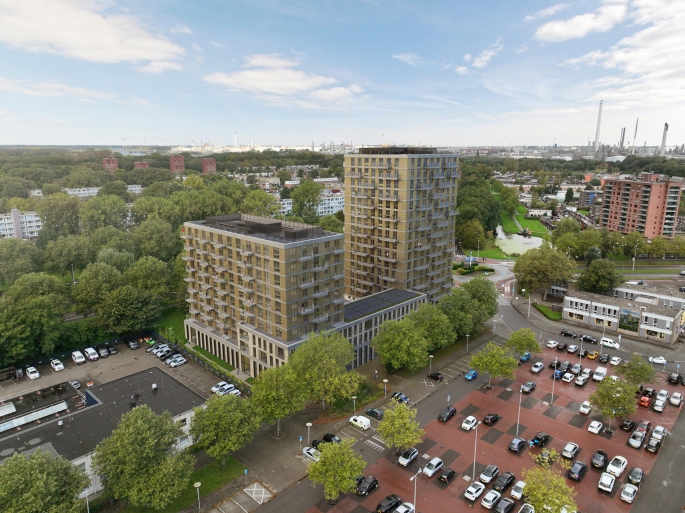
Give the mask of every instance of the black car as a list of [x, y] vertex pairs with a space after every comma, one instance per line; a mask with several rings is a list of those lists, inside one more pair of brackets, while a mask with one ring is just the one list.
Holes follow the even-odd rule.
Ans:
[[630, 472], [630, 473], [628, 477], [629, 481], [633, 484], [637, 485], [641, 485], [640, 484], [643, 478], [644, 474], [641, 468], [637, 467]]
[[583, 462], [579, 461], [575, 461], [570, 469], [568, 470], [567, 475], [569, 478], [575, 481], [580, 482], [586, 473], [588, 468], [587, 464]]
[[365, 496], [369, 494], [373, 489], [377, 488], [379, 484], [377, 478], [370, 476], [363, 479], [357, 486], [356, 492], [358, 495]]
[[512, 451], [517, 453], [521, 451], [525, 447], [526, 443], [524, 439], [518, 437], [513, 439], [508, 448]]
[[485, 417], [483, 421], [484, 424], [490, 426], [494, 425], [501, 417], [498, 415], [494, 413], [490, 413], [485, 416]]
[[444, 378], [442, 374], [437, 372], [436, 373], [432, 373], [428, 375], [428, 378], [439, 382], [443, 381]]
[[556, 347], [557, 351], [564, 352], [568, 351], [567, 350], [568, 346], [566, 343], [561, 343]]
[[515, 477], [513, 473], [509, 472], [504, 472], [499, 476], [495, 482], [493, 487], [496, 491], [503, 492], [510, 486], [514, 483]]
[[538, 432], [533, 439], [533, 445], [537, 447], [544, 447], [548, 442], [550, 438], [550, 435], [545, 432]]
[[646, 397], [654, 398], [655, 394], [655, 390], [652, 388], [645, 388], [642, 393], [643, 396], [648, 396]]
[[389, 513], [393, 511], [401, 504], [402, 500], [398, 495], [393, 494], [388, 496], [380, 502], [376, 508], [376, 513]]
[[494, 513], [512, 513], [515, 507], [515, 503], [512, 499], [508, 498], [502, 498], [497, 504], [494, 509]]
[[112, 355], [117, 354], [118, 352], [114, 344], [106, 344], [105, 347], [109, 352], [111, 356]]
[[645, 447], [645, 451], [651, 452], [655, 454], [659, 451], [662, 441], [654, 438], [651, 438]]
[[571, 365], [569, 361], [564, 361], [560, 366], [558, 369], [559, 370], [563, 373], [569, 372]]
[[323, 440], [324, 442], [333, 443], [340, 443], [342, 442], [340, 438], [334, 434], [328, 433], [324, 435]]
[[595, 344], [597, 344], [598, 343], [596, 338], [590, 335], [583, 335], [578, 339], [584, 342]]
[[438, 419], [438, 420], [442, 422], [446, 422], [456, 414], [456, 410], [453, 406], [448, 406], [439, 414]]
[[607, 363], [609, 360], [609, 355], [605, 353], [600, 355], [599, 360], [600, 363]]
[[97, 346], [96, 349], [100, 358], [106, 358], [109, 356], [109, 352], [108, 349], [104, 346]]
[[558, 361], [558, 360], [554, 360], [550, 362], [549, 367], [555, 369], [559, 369], [560, 365], [561, 367], [561, 362]]
[[530, 393], [534, 390], [536, 389], [536, 383], [531, 381], [524, 383], [521, 387], [521, 391], [524, 393]]
[[620, 428], [625, 431], [633, 431], [633, 430], [635, 426], [635, 421], [631, 419], [626, 418], [625, 420], [624, 418], [620, 425]]
[[384, 415], [384, 411], [376, 408], [372, 408], [374, 409], [367, 409], [366, 411], [366, 415], [373, 418], [377, 420], [382, 420]]
[[677, 373], [671, 373], [668, 378], [668, 382], [675, 385], [678, 385], [682, 383], [682, 376]]
[[603, 469], [607, 465], [608, 459], [608, 455], [605, 451], [601, 450], [597, 450], [593, 456], [591, 463], [593, 467]]
[[449, 484], [452, 479], [456, 474], [456, 471], [451, 468], [444, 468], [439, 476], [439, 480], [447, 484]]
[[312, 439], [311, 445], [313, 448], [318, 449], [320, 445], [324, 443], [324, 441], [320, 439], [314, 439], [313, 441]]
[[560, 333], [563, 336], [574, 338], [574, 339], [577, 338], [577, 334], [576, 334], [570, 330], [566, 329], [562, 329]]

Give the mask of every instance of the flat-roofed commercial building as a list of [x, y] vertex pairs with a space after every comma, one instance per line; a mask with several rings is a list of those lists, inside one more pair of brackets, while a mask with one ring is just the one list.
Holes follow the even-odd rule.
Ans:
[[359, 149], [359, 154], [345, 155], [345, 297], [352, 301], [387, 289], [412, 290], [425, 293], [429, 301], [434, 302], [451, 291], [458, 169], [458, 157], [453, 154], [438, 154], [435, 148], [413, 147], [373, 147]]
[[187, 300], [190, 304], [190, 316], [185, 322], [186, 338], [254, 378], [265, 368], [279, 366], [286, 362], [291, 351], [315, 332], [343, 326], [344, 247], [342, 234], [324, 231], [322, 227], [241, 214], [233, 214], [184, 223], [184, 230], [188, 287]]

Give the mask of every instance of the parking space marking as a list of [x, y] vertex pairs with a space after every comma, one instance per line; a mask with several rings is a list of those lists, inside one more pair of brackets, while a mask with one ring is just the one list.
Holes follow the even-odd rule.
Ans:
[[382, 444], [387, 446], [387, 445], [382, 438], [377, 434], [375, 434], [371, 437], [375, 440], [376, 440]]
[[386, 448], [368, 439], [364, 441], [365, 444], [378, 451], [381, 452], [385, 451]]
[[246, 513], [249, 513], [245, 508], [236, 501], [234, 500], [236, 499], [231, 498], [232, 501], [238, 506]]
[[243, 491], [260, 505], [268, 501], [272, 498], [272, 494], [265, 488], [258, 483], [255, 483], [249, 487], [245, 488]]
[[433, 387], [435, 386], [433, 382], [431, 380], [431, 382], [424, 380], [422, 382], [425, 386], [429, 387]]

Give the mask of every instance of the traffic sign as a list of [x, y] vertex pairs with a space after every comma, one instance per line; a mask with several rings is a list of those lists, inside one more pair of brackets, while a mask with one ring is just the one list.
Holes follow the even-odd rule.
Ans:
[[302, 443], [303, 438], [301, 435], [299, 438], [300, 443], [301, 441]]
[[248, 469], [244, 469], [244, 475], [247, 475], [248, 473]]

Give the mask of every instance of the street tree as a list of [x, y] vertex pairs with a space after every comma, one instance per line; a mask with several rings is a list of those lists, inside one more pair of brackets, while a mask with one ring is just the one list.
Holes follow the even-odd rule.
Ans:
[[234, 395], [228, 394], [226, 395], [215, 395], [209, 398], [203, 406], [194, 409], [194, 414], [191, 425], [190, 432], [196, 446], [203, 448], [210, 457], [219, 459], [224, 467], [227, 455], [240, 449], [256, 435], [261, 423], [257, 405], [252, 401], [244, 400]]
[[552, 233], [552, 238], [555, 243], [559, 237], [567, 233], [578, 234], [581, 230], [581, 224], [577, 220], [570, 218], [563, 218], [557, 223], [557, 227]]
[[261, 189], [257, 189], [248, 192], [241, 206], [241, 212], [245, 214], [255, 215], [265, 217], [272, 217], [279, 213], [280, 209], [280, 204], [274, 196]]
[[536, 454], [531, 453], [531, 456], [535, 463], [539, 465], [544, 468], [550, 468], [554, 462], [558, 460], [562, 467], [564, 467], [565, 461], [559, 459], [560, 454], [553, 448], [546, 448], [544, 451]]
[[76, 310], [81, 313], [89, 313], [96, 309], [107, 297], [112, 292], [116, 289], [124, 285], [124, 278], [120, 271], [111, 265], [101, 263], [89, 264], [81, 274], [78, 283], [74, 288], [72, 295], [76, 303]]
[[109, 265], [116, 268], [122, 273], [135, 262], [135, 255], [127, 250], [118, 250], [108, 247], [99, 251], [96, 258], [97, 262]]
[[648, 253], [649, 247], [643, 234], [637, 231], [633, 231], [624, 236], [624, 253], [629, 256], [633, 257], [637, 254], [641, 254]]
[[602, 258], [602, 254], [601, 249], [595, 246], [592, 246], [585, 252], [583, 256], [586, 262], [586, 266], [590, 266], [590, 264], [594, 261]]
[[200, 190], [189, 190], [176, 192], [171, 195], [170, 199], [178, 207], [181, 218], [181, 222], [189, 221], [208, 217], [228, 214], [238, 212], [239, 205], [234, 204], [230, 198], [218, 192], [212, 188], [207, 188]]
[[344, 222], [339, 219], [334, 215], [324, 215], [319, 221], [319, 225], [325, 230], [339, 233], [343, 233], [344, 229]]
[[147, 405], [141, 405], [124, 414], [112, 434], [96, 446], [93, 461], [95, 472], [100, 475], [105, 489], [104, 496], [127, 501], [130, 505], [141, 507], [164, 508], [179, 496], [188, 485], [194, 465], [194, 457], [186, 450], [177, 450], [178, 439], [185, 434], [181, 427], [174, 422], [169, 410], [157, 416]]
[[145, 256], [151, 256], [163, 261], [167, 262], [173, 259], [182, 249], [182, 240], [179, 236], [179, 232], [169, 222], [159, 219], [149, 219], [142, 222], [134, 231], [132, 237], [136, 256], [139, 258]]
[[532, 354], [540, 353], [541, 350], [535, 334], [530, 328], [522, 328], [512, 333], [505, 344], [505, 347], [513, 351], [519, 358], [526, 350]]
[[363, 472], [366, 463], [362, 456], [356, 453], [352, 447], [352, 439], [348, 438], [339, 443], [324, 443], [319, 446], [320, 458], [309, 466], [308, 473], [312, 486], [319, 484], [323, 485], [325, 500], [336, 501], [342, 493], [346, 493], [354, 490], [356, 485], [355, 477]]
[[573, 189], [569, 188], [570, 189], [567, 189], [565, 196], [564, 203], [568, 204], [573, 203], [574, 199], [574, 194]]
[[15, 282], [19, 277], [25, 274], [35, 272], [39, 270], [41, 259], [41, 251], [34, 245], [26, 241], [15, 238], [2, 238], [0, 241], [0, 284], [8, 286]]
[[159, 299], [167, 298], [168, 292], [168, 283], [170, 272], [164, 262], [152, 256], [145, 256], [136, 261], [124, 272], [124, 276], [126, 283], [140, 290], [144, 290], [149, 292], [155, 297]]
[[324, 410], [326, 404], [343, 398], [347, 399], [358, 391], [364, 378], [360, 374], [354, 371], [347, 371], [347, 365], [351, 364], [355, 356], [353, 347], [343, 335], [335, 330], [330, 332], [320, 332], [313, 335], [300, 345], [290, 357], [289, 363], [311, 400], [321, 401]]
[[582, 272], [577, 282], [580, 290], [596, 293], [605, 293], [610, 291], [625, 281], [624, 276], [616, 270], [615, 265], [609, 259], [598, 259], [592, 261], [590, 265]]
[[633, 355], [631, 356], [630, 360], [617, 367], [616, 374], [632, 385], [637, 387], [638, 385], [656, 382], [656, 372], [648, 362], [646, 361], [639, 355]]
[[413, 371], [426, 365], [428, 361], [428, 351], [429, 345], [426, 332], [410, 319], [406, 318], [400, 321], [387, 320], [382, 323], [377, 334], [372, 341], [372, 346], [378, 353], [384, 366], [391, 372], [405, 367]]
[[543, 299], [545, 299], [547, 290], [550, 284], [557, 281], [567, 282], [573, 275], [575, 264], [562, 253], [555, 250], [545, 241], [541, 247], [529, 250], [519, 257], [513, 269], [516, 278], [518, 282], [528, 289], [532, 289], [537, 286], [544, 288], [543, 295]]
[[131, 195], [128, 191], [128, 188], [127, 184], [120, 180], [105, 183], [97, 192], [97, 196], [102, 196], [111, 195], [119, 197], [127, 203], [131, 202]]
[[420, 427], [420, 423], [416, 419], [416, 409], [411, 407], [404, 403], [399, 403], [390, 408], [386, 409], [382, 420], [380, 420], [376, 431], [387, 446], [395, 449], [399, 453], [421, 442], [426, 432]]
[[417, 329], [425, 333], [425, 338], [428, 343], [428, 352], [433, 352], [443, 348], [451, 344], [455, 341], [456, 337], [453, 327], [449, 319], [436, 305], [425, 303], [420, 305], [418, 309], [410, 313], [405, 318], [414, 324]]
[[533, 466], [523, 471], [523, 475], [526, 485], [525, 490], [526, 498], [526, 502], [535, 508], [535, 511], [544, 511], [547, 513], [565, 513], [577, 510], [575, 499], [576, 493], [573, 487], [568, 485], [564, 476], [557, 470], [552, 468], [540, 466]]
[[303, 219], [306, 223], [315, 224], [318, 220], [318, 207], [321, 201], [321, 193], [323, 186], [311, 179], [307, 179], [302, 181], [293, 189], [291, 194], [292, 202], [292, 210], [293, 214]]
[[476, 250], [480, 246], [484, 246], [486, 240], [484, 228], [478, 219], [474, 218], [459, 227], [457, 235], [464, 248]]
[[671, 242], [670, 240], [662, 236], [657, 236], [652, 239], [649, 248], [649, 252], [652, 258], [659, 258], [663, 257], [666, 253], [670, 252]]
[[488, 387], [491, 387], [491, 379], [499, 377], [514, 379], [514, 371], [518, 365], [517, 360], [509, 354], [506, 349], [496, 344], [489, 342], [484, 348], [471, 356], [470, 361], [470, 366], [482, 374], [488, 374]]
[[184, 186], [190, 189], [196, 190], [205, 189], [205, 181], [200, 175], [196, 174], [191, 174], [186, 177], [183, 183]]
[[284, 366], [268, 368], [261, 372], [258, 378], [253, 384], [251, 391], [251, 400], [258, 408], [262, 419], [266, 422], [276, 422], [276, 436], [280, 436], [280, 419], [285, 418], [299, 411], [305, 406], [307, 395], [291, 366], [285, 364]]
[[72, 269], [72, 265], [75, 270], [83, 270], [89, 263], [93, 262], [95, 256], [92, 245], [89, 238], [78, 235], [71, 235], [57, 238], [57, 240], [48, 242], [44, 255], [44, 270], [50, 272], [56, 273], [61, 275], [68, 272]]
[[455, 289], [449, 294], [444, 296], [439, 300], [438, 307], [448, 318], [457, 337], [476, 332], [473, 313], [477, 307], [477, 303], [473, 300], [468, 292], [461, 287]]
[[78, 235], [81, 230], [79, 213], [81, 204], [78, 198], [70, 196], [65, 193], [60, 192], [46, 197], [37, 204], [37, 212], [42, 222], [42, 227], [39, 233], [37, 245], [43, 249], [49, 240], [55, 240], [61, 236]]
[[499, 294], [495, 285], [492, 281], [483, 276], [478, 276], [465, 283], [460, 287], [467, 291], [471, 298], [477, 302], [477, 311], [481, 319], [480, 324], [496, 314], [498, 310], [498, 306], [497, 301]]
[[79, 513], [83, 511], [84, 502], [78, 496], [89, 482], [83, 470], [60, 456], [55, 457], [40, 449], [30, 454], [15, 453], [0, 464], [0, 502], [5, 513]]
[[152, 325], [161, 315], [161, 310], [158, 300], [151, 292], [138, 289], [130, 285], [124, 285], [107, 294], [102, 302], [97, 305], [96, 310], [99, 316], [100, 324], [111, 333], [120, 334], [139, 331]]
[[118, 196], [110, 195], [104, 196], [97, 196], [90, 199], [81, 207], [80, 217], [84, 232], [91, 233], [97, 229], [107, 226], [112, 226], [121, 230], [125, 229], [129, 213], [128, 208], [125, 201]]
[[607, 378], [599, 382], [597, 389], [590, 395], [589, 400], [593, 407], [601, 412], [603, 416], [609, 418], [609, 425], [607, 429], [611, 430], [613, 419], [617, 417], [628, 417], [636, 411], [635, 390], [635, 386], [621, 379], [617, 380]]

